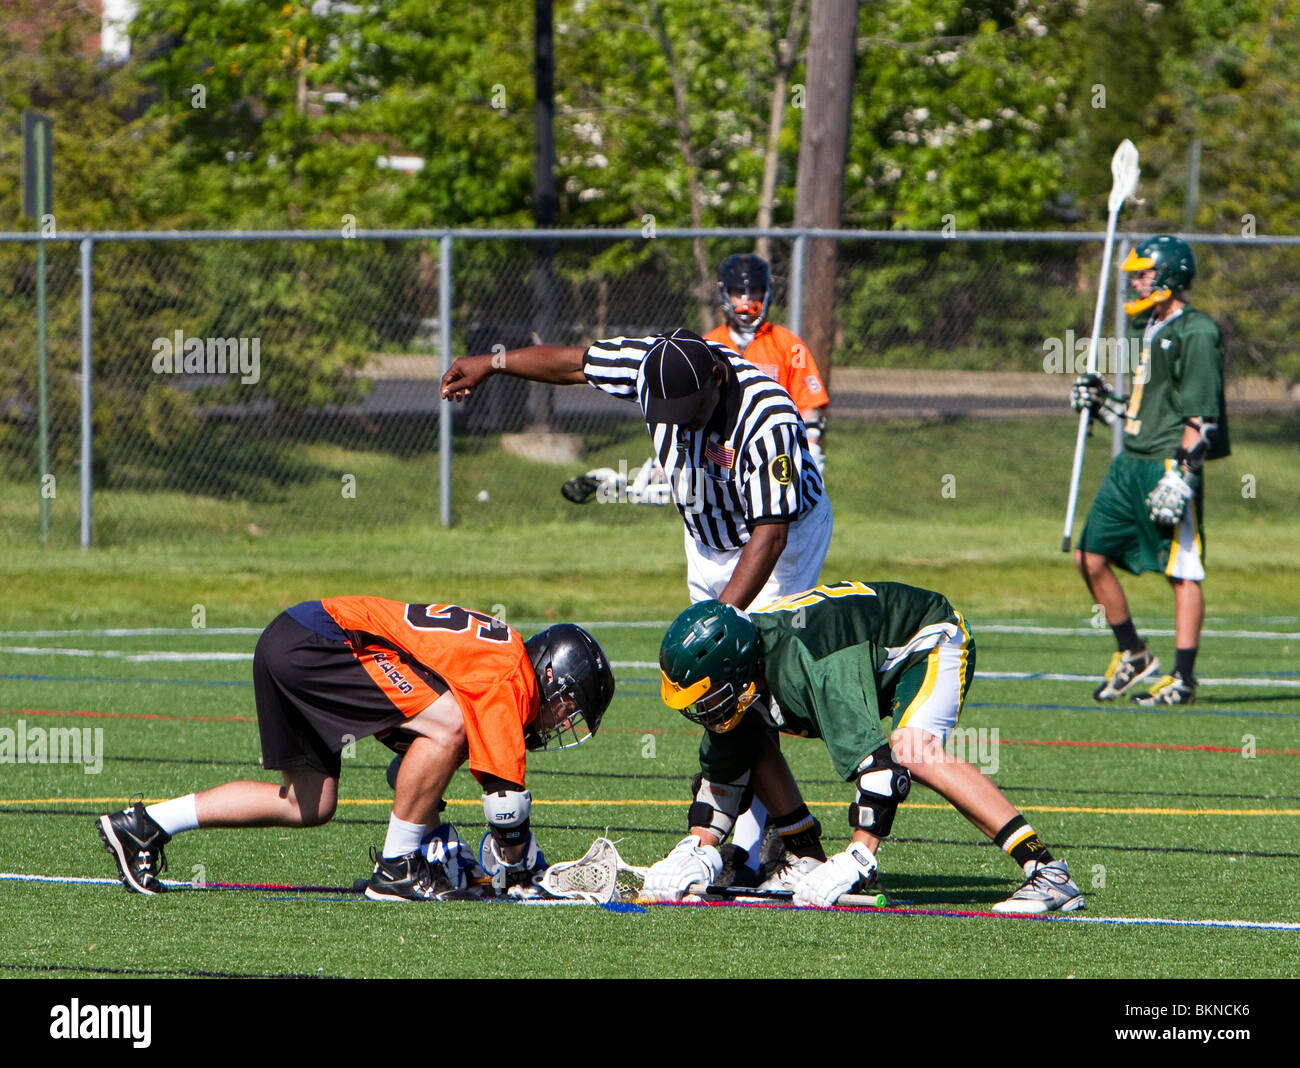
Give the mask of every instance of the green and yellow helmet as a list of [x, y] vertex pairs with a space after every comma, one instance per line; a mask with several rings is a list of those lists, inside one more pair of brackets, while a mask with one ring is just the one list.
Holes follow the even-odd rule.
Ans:
[[1190, 246], [1183, 240], [1173, 235], [1161, 234], [1148, 239], [1131, 250], [1119, 269], [1128, 272], [1156, 271], [1150, 291], [1144, 298], [1134, 287], [1133, 279], [1129, 279], [1128, 294], [1125, 309], [1129, 315], [1135, 315], [1189, 287], [1196, 273], [1195, 257]]
[[679, 615], [666, 632], [660, 650], [661, 696], [666, 705], [681, 712], [686, 718], [718, 733], [733, 730], [757, 695], [755, 681], [759, 672], [760, 651], [757, 631], [751, 620], [742, 612], [717, 600], [709, 600], [695, 604]]

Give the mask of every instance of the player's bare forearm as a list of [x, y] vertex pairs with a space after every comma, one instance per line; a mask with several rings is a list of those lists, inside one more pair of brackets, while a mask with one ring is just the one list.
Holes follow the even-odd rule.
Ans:
[[575, 346], [538, 345], [505, 352], [498, 357], [499, 372], [534, 381], [561, 385], [585, 383], [585, 378], [582, 371], [585, 348]]
[[698, 826], [691, 826], [688, 833], [699, 836], [702, 845], [717, 847], [721, 845], [722, 839], [711, 829]]
[[748, 541], [742, 550], [731, 578], [719, 597], [722, 602], [740, 609], [746, 609], [767, 582], [777, 561], [784, 550], [788, 535], [788, 525], [784, 523], [763, 523], [754, 528]]
[[1181, 446], [1184, 451], [1191, 452], [1199, 445], [1205, 422], [1200, 417], [1188, 419], [1185, 425]]
[[585, 379], [582, 370], [585, 349], [581, 347], [550, 345], [537, 345], [514, 350], [458, 358], [443, 377], [441, 384], [441, 393], [444, 398], [460, 400], [469, 395], [472, 390], [493, 374], [505, 374], [533, 381], [562, 385], [583, 383]]
[[882, 839], [862, 829], [855, 829], [850, 841], [860, 843], [864, 845], [874, 854], [878, 853]]

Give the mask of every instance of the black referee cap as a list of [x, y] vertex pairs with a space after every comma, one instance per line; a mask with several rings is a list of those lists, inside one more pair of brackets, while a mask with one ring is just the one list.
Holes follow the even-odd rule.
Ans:
[[700, 336], [684, 329], [679, 329], [670, 334], [660, 336], [649, 349], [643, 365], [643, 371], [647, 385], [645, 415], [648, 422], [680, 425], [689, 421], [696, 413], [703, 397], [714, 386], [713, 371], [717, 361], [710, 347]]

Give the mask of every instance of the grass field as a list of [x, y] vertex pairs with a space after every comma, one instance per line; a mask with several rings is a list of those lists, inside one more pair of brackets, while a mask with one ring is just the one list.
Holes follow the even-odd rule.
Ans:
[[[977, 640], [979, 673], [960, 725], [984, 730], [983, 766], [1070, 867], [1088, 897], [1087, 911], [1054, 922], [924, 912], [980, 913], [1015, 888], [1018, 870], [940, 799], [918, 786], [880, 859], [899, 913], [836, 913], [748, 908], [653, 908], [637, 914], [487, 903], [385, 908], [342, 893], [260, 889], [194, 891], [148, 900], [99, 883], [0, 881], [0, 975], [661, 976], [1287, 977], [1300, 973], [1300, 930], [1295, 925], [1294, 874], [1300, 853], [1300, 552], [1296, 542], [1294, 444], [1274, 427], [1211, 471], [1209, 607], [1196, 706], [1167, 714], [1092, 702], [1089, 692], [1114, 643], [1093, 625], [1086, 591], [1057, 547], [1061, 491], [1035, 474], [1061, 471], [1060, 445], [1042, 440], [1041, 423], [843, 428], [830, 457], [837, 528], [825, 577], [905, 580], [943, 590], [966, 614]], [[670, 513], [634, 508], [572, 510], [549, 491], [539, 502], [499, 501], [505, 487], [476, 515], [467, 477], [456, 530], [417, 525], [277, 530], [274, 517], [253, 516], [269, 535], [234, 542], [222, 535], [124, 545], [89, 553], [24, 548], [12, 532], [0, 570], [0, 730], [70, 727], [102, 730], [102, 769], [92, 775], [76, 764], [0, 764], [0, 871], [14, 875], [109, 879], [114, 869], [91, 824], [136, 791], [154, 800], [260, 772], [249, 663], [257, 631], [283, 606], [308, 597], [361, 592], [498, 607], [523, 631], [561, 618], [589, 623], [616, 663], [620, 693], [593, 743], [529, 763], [538, 837], [551, 860], [575, 858], [606, 829], [633, 863], [656, 860], [681, 836], [698, 735], [658, 701], [655, 662], [662, 625], [684, 605], [679, 521]], [[345, 888], [369, 869], [368, 846], [381, 842], [392, 797], [383, 780], [388, 751], [367, 738], [344, 763], [339, 817], [322, 829], [193, 832], [168, 846], [172, 879]], [[843, 841], [849, 788], [835, 781], [821, 743], [791, 738], [784, 747], [830, 842]], [[1135, 616], [1161, 657], [1172, 659], [1169, 594], [1158, 577], [1129, 582]], [[461, 773], [451, 787], [448, 815], [475, 843], [483, 830], [477, 788]], [[479, 456], [465, 462], [481, 480], [522, 463]], [[1245, 473], [1259, 480], [1254, 499], [1236, 492]], [[940, 497], [942, 474], [955, 474], [957, 497]], [[874, 451], [879, 461], [868, 471], [851, 462]], [[1093, 461], [1083, 501], [1101, 474]]]

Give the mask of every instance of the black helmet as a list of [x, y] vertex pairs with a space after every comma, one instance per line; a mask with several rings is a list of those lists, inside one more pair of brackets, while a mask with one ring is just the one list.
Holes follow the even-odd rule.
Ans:
[[[765, 259], [753, 254], [737, 254], [727, 258], [720, 266], [718, 284], [722, 309], [728, 322], [739, 329], [747, 331], [756, 329], [765, 319], [771, 302], [772, 292], [772, 278], [770, 266]], [[736, 309], [732, 302], [729, 291], [734, 289], [746, 291], [747, 300], [740, 310]]]
[[[600, 646], [586, 630], [573, 624], [557, 624], [529, 638], [523, 644], [538, 680], [542, 703], [537, 719], [524, 733], [528, 749], [567, 748], [580, 744], [596, 732], [614, 694], [615, 682], [608, 660]], [[573, 736], [570, 741], [563, 740], [566, 733]], [[579, 724], [585, 728], [585, 733], [579, 733]]]

